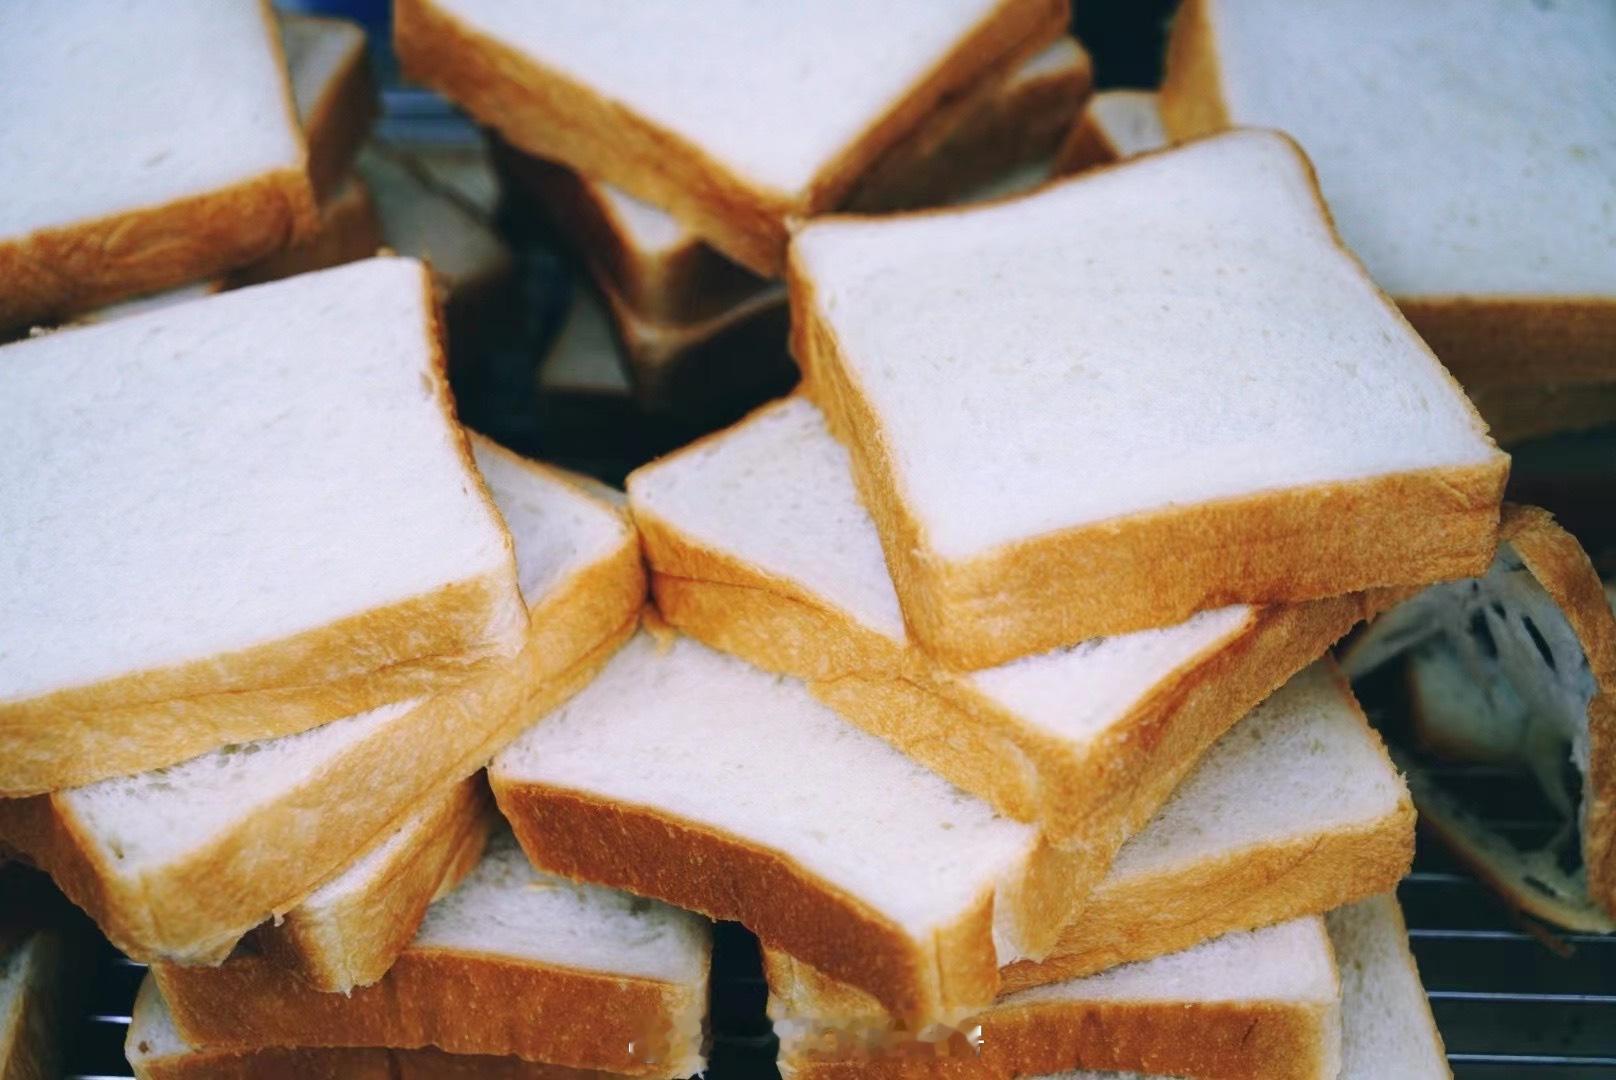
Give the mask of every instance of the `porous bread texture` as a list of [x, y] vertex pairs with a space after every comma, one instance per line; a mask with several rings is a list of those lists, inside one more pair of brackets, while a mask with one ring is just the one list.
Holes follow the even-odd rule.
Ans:
[[376, 255], [382, 246], [381, 226], [367, 183], [357, 175], [346, 175], [321, 203], [318, 230], [305, 241], [234, 271], [225, 278], [224, 287], [232, 288], [276, 280], [364, 259]]
[[518, 652], [527, 626], [507, 533], [475, 470], [453, 411], [426, 274], [414, 259], [380, 258], [91, 326], [67, 329], [0, 347], [0, 420], [11, 450], [0, 458], [0, 531], [13, 538], [10, 570], [0, 576], [0, 608], [31, 631], [0, 654], [0, 794], [15, 796], [63, 788], [178, 762], [229, 743], [288, 734], [470, 678]]
[[[622, 309], [618, 321], [667, 328], [707, 322], [744, 304], [766, 287], [762, 280], [716, 252], [670, 214], [611, 185], [503, 146], [500, 158], [507, 171], [542, 204], [586, 260], [599, 287]], [[865, 198], [895, 204], [943, 201], [1043, 164], [1089, 88], [1093, 71], [1087, 54], [1073, 39], [1063, 36], [1001, 78], [990, 79], [954, 104], [934, 111], [859, 182]]]
[[1358, 595], [1266, 609], [1231, 607], [1198, 614], [1179, 626], [1098, 639], [973, 673], [951, 673], [915, 646], [906, 630], [877, 532], [854, 487], [847, 452], [827, 431], [822, 414], [801, 396], [763, 406], [742, 422], [631, 474], [627, 488], [652, 572], [653, 591], [664, 619], [700, 640], [764, 668], [805, 679], [815, 695], [861, 726], [1017, 820], [1034, 822], [1053, 845], [1081, 851], [1087, 869], [1072, 884], [1077, 896], [1099, 879], [1120, 844], [1150, 817], [1200, 755], [1246, 712], [1345, 633], [1367, 610]]
[[1469, 402], [1334, 236], [1303, 155], [1283, 136], [1250, 130], [1216, 137], [1053, 184], [1023, 198], [959, 210], [813, 221], [794, 236], [791, 259], [793, 351], [836, 436], [849, 446], [860, 491], [876, 522], [911, 634], [945, 665], [972, 670], [1097, 636], [1178, 623], [1197, 611], [1237, 602], [1301, 601], [1379, 586], [1419, 584], [1478, 572], [1491, 556], [1508, 459], [1493, 446]]
[[[1422, 726], [1441, 748], [1514, 761], [1534, 770], [1549, 799], [1579, 824], [1588, 899], [1616, 917], [1616, 620], [1602, 582], [1581, 546], [1540, 508], [1509, 505], [1503, 515], [1498, 556], [1484, 577], [1430, 588], [1372, 624], [1343, 657], [1349, 671], [1358, 676], [1408, 653], [1423, 654], [1427, 665], [1460, 664], [1467, 675], [1477, 710], [1475, 727], [1466, 729], [1465, 717], [1450, 709], [1423, 713]], [[1565, 788], [1566, 755], [1583, 778], [1579, 805]], [[1446, 835], [1459, 830], [1458, 815], [1445, 807], [1433, 807]], [[1500, 882], [1517, 903], [1539, 903], [1517, 883]], [[1559, 905], [1553, 904], [1548, 917], [1564, 921]], [[1473, 850], [1478, 841], [1468, 839], [1459, 846]]]
[[308, 173], [317, 199], [323, 202], [339, 190], [380, 111], [380, 104], [366, 59], [366, 36], [363, 28], [350, 20], [287, 12], [278, 14], [294, 106], [305, 135], [308, 152]]
[[453, 303], [460, 294], [489, 288], [512, 272], [512, 253], [488, 224], [462, 205], [429, 185], [407, 155], [373, 146], [361, 151], [356, 169], [370, 187], [381, 222], [382, 237], [394, 251], [424, 260], [431, 268], [445, 303]]
[[1010, 994], [969, 1019], [969, 1046], [964, 1028], [893, 1041], [887, 1034], [845, 1027], [815, 1010], [836, 1004], [810, 985], [777, 986], [792, 976], [770, 955], [764, 964], [770, 981], [770, 1013], [781, 1040], [780, 1072], [796, 1080], [836, 1078], [933, 1076], [943, 1067], [951, 1077], [1021, 1076], [1071, 1068], [1147, 1070], [1182, 1075], [1336, 1080], [1341, 1057], [1340, 983], [1323, 919], [1314, 916], [1254, 931], [1232, 933], [1181, 952], [1115, 968], [1095, 976]]
[[1411, 11], [1395, 0], [1337, 0], [1300, 10], [1279, 0], [1193, 0], [1175, 18], [1162, 99], [1167, 128], [1180, 140], [1230, 126], [1275, 127], [1294, 135], [1317, 165], [1321, 185], [1344, 239], [1461, 382], [1478, 384], [1609, 381], [1616, 352], [1616, 265], [1608, 242], [1616, 227], [1616, 59], [1605, 45], [1616, 36], [1616, 11], [1601, 4], [1526, 4], [1442, 0]]
[[[289, 910], [419, 806], [424, 797], [474, 773], [508, 740], [588, 681], [635, 628], [646, 591], [636, 535], [620, 511], [555, 472], [474, 436], [477, 461], [517, 542], [516, 569], [532, 616], [522, 654], [455, 689], [417, 703], [398, 703], [281, 738], [233, 746], [165, 769], [24, 800], [0, 800], [0, 841], [25, 852], [92, 916], [116, 945], [135, 959], [217, 964], [252, 926]], [[341, 806], [341, 814], [308, 810]]]
[[624, 648], [590, 687], [511, 744], [489, 767], [495, 797], [535, 865], [572, 877], [620, 887], [749, 926], [768, 945], [791, 952], [871, 994], [896, 1014], [920, 1023], [991, 1001], [1001, 960], [1048, 945], [1068, 909], [1067, 859], [1038, 842], [1033, 830], [1004, 818], [822, 706], [796, 680], [770, 675], [680, 636], [662, 641], [644, 633]]
[[180, 1038], [154, 981], [149, 975], [141, 984], [125, 1044], [125, 1054], [138, 1080], [282, 1080], [290, 1075], [311, 1080], [565, 1080], [612, 1080], [611, 1074], [579, 1070], [509, 1057], [449, 1054], [433, 1048], [265, 1047], [193, 1047]]
[[1375, 1080], [1388, 1075], [1395, 1062], [1398, 1076], [1414, 1080], [1452, 1080], [1442, 1043], [1409, 946], [1406, 927], [1395, 896], [1389, 892], [1328, 913], [1325, 921], [1334, 950], [1342, 986], [1343, 1059], [1339, 1080]]
[[1, 67], [8, 75], [0, 92], [1, 140], [31, 152], [7, 155], [0, 176], [7, 197], [0, 212], [0, 328], [50, 320], [223, 272], [299, 240], [316, 228], [316, 207], [269, 2], [219, 4], [204, 0], [142, 0], [105, 19], [86, 19], [64, 4], [10, 5], [0, 15]]
[[617, 891], [568, 881], [533, 869], [508, 832], [492, 836], [482, 859], [461, 884], [432, 905], [414, 940], [379, 982], [346, 995], [325, 994], [303, 985], [294, 974], [261, 955], [239, 954], [218, 968], [153, 967], [178, 1033], [193, 1045], [437, 1047], [452, 1053], [510, 1055], [565, 1066], [647, 1077], [686, 1077], [705, 1068], [703, 1044], [711, 944], [710, 924], [699, 916]]
[[[438, 89], [520, 149], [597, 177], [668, 211], [728, 256], [760, 274], [780, 272], [790, 223], [839, 204], [868, 165], [953, 94], [1036, 53], [1068, 21], [1064, 0], [958, 0], [880, 9], [842, 0], [805, 7], [727, 2], [690, 8], [644, 3], [618, 7], [609, 17], [587, 1], [522, 8], [479, 0], [410, 0], [395, 9], [395, 44], [408, 76]], [[713, 68], [712, 55], [757, 56], [758, 62]], [[765, 61], [754, 47], [759, 40], [773, 43]]]
[[1110, 90], [1095, 94], [1087, 103], [1079, 123], [1070, 131], [1057, 156], [1057, 172], [1076, 172], [1164, 148], [1169, 143], [1161, 119], [1158, 94], [1154, 91], [1132, 90]]
[[251, 937], [252, 946], [269, 956], [277, 965], [295, 972], [304, 984], [318, 990], [343, 993], [378, 981], [415, 936], [430, 903], [460, 882], [481, 859], [493, 814], [482, 777], [476, 774], [435, 795], [355, 861], [318, 888], [282, 918], [262, 924]]
[[[1407, 791], [1337, 671], [1323, 662], [1292, 679], [1215, 745], [1152, 821], [1124, 847], [1103, 881], [1065, 928], [1055, 948], [1041, 961], [1015, 961], [1001, 970], [1001, 994], [1064, 981], [1188, 948], [1233, 931], [1249, 930], [1323, 912], [1394, 887], [1412, 860], [1414, 815]], [[795, 981], [802, 979], [816, 1016], [833, 1015], [840, 1026], [901, 1035], [876, 1001], [803, 965], [777, 960], [773, 983], [783, 998], [795, 999]]]

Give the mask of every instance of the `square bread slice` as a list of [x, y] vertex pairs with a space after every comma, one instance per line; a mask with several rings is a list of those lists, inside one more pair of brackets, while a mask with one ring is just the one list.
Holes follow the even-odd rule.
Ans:
[[1072, 173], [1164, 148], [1168, 142], [1161, 118], [1158, 94], [1153, 91], [1131, 90], [1111, 90], [1096, 94], [1088, 100], [1079, 123], [1071, 129], [1057, 156], [1057, 172]]
[[320, 993], [265, 956], [242, 953], [216, 968], [154, 967], [153, 974], [180, 1038], [196, 1047], [330, 1046], [407, 1048], [432, 1047], [455, 1054], [508, 1055], [561, 1066], [643, 1077], [682, 1078], [703, 1070], [712, 927], [700, 916], [619, 892], [535, 871], [507, 830], [491, 836], [486, 853], [466, 879], [431, 906], [414, 939], [379, 983], [345, 995]]
[[413, 939], [431, 902], [455, 887], [480, 861], [495, 813], [481, 772], [425, 799], [424, 804], [376, 844], [280, 918], [262, 924], [248, 937], [246, 949], [257, 950], [316, 990], [343, 993], [378, 982]]
[[0, 651], [0, 795], [27, 795], [172, 764], [234, 742], [288, 734], [462, 681], [516, 654], [527, 623], [508, 534], [476, 471], [453, 411], [427, 275], [414, 259], [378, 258], [87, 327], [69, 328], [0, 347], [0, 427], [9, 434], [0, 461], [0, 525], [11, 555], [0, 573], [0, 610], [30, 631]]
[[1605, 3], [1517, 3], [1512, 0], [1436, 0], [1411, 6], [1396, 0], [1331, 0], [1302, 7], [1283, 0], [1190, 0], [1175, 19], [1161, 101], [1169, 133], [1179, 140], [1236, 125], [1281, 128], [1297, 140], [1317, 166], [1320, 185], [1344, 240], [1464, 386], [1608, 382], [1616, 375], [1616, 121], [1616, 9]]
[[[1321, 662], [1290, 681], [1219, 742], [1151, 822], [1124, 847], [1104, 878], [1041, 961], [1017, 960], [1001, 969], [1001, 994], [1074, 979], [1191, 947], [1234, 931], [1251, 930], [1326, 911], [1390, 889], [1407, 873], [1414, 852], [1414, 814], [1407, 790], [1337, 671]], [[895, 1027], [875, 999], [798, 963], [802, 978], [834, 989], [840, 1017], [873, 1030]]]
[[1195, 612], [1234, 603], [1301, 601], [1379, 586], [1419, 584], [1478, 572], [1491, 557], [1507, 464], [1458, 387], [1336, 239], [1304, 156], [1282, 135], [1254, 131], [1227, 134], [1050, 185], [1022, 198], [952, 211], [814, 221], [792, 243], [793, 350], [836, 435], [849, 446], [860, 491], [877, 524], [910, 632], [947, 666], [973, 670], [1089, 638], [1181, 623]]
[[1083, 851], [1086, 885], [1096, 882], [1120, 844], [1149, 818], [1206, 749], [1248, 711], [1347, 632], [1371, 607], [1362, 595], [1263, 608], [1231, 607], [1199, 614], [1179, 626], [1095, 640], [974, 673], [952, 673], [914, 645], [905, 627], [875, 526], [856, 495], [847, 452], [829, 433], [819, 409], [796, 396], [762, 407], [746, 420], [631, 474], [627, 488], [650, 566], [659, 613], [680, 630], [758, 666], [804, 679], [815, 694], [851, 720], [1017, 820], [1032, 822], [1056, 846]]
[[365, 33], [361, 25], [345, 19], [284, 12], [278, 15], [294, 105], [307, 142], [309, 176], [317, 199], [323, 201], [335, 194], [347, 175], [381, 108], [367, 62]]
[[210, 0], [140, 0], [93, 19], [68, 4], [8, 4], [0, 14], [0, 117], [0, 142], [17, 149], [0, 160], [0, 282], [0, 329], [49, 320], [223, 272], [297, 241], [317, 227], [304, 140], [296, 124], [281, 47], [268, 0], [223, 4]]
[[944, 101], [990, 77], [1004, 74], [1062, 32], [1068, 16], [1065, 0], [935, 0], [931, 3], [873, 7], [850, 0], [823, 0], [811, 5], [758, 4], [735, 0], [674, 7], [649, 0], [602, 8], [589, 0], [516, 6], [497, 0], [407, 0], [395, 6], [395, 44], [407, 75], [445, 94], [522, 151], [565, 164], [667, 210], [732, 259], [763, 275], [776, 276], [783, 266], [790, 225], [840, 204], [868, 166]]
[[253, 927], [296, 906], [324, 880], [337, 873], [435, 792], [472, 774], [544, 709], [553, 707], [589, 680], [636, 627], [646, 589], [637, 536], [617, 508], [552, 471], [476, 437], [476, 461], [516, 542], [517, 573], [531, 616], [522, 654], [449, 692], [390, 704], [289, 736], [233, 745], [170, 767], [28, 799], [0, 801], [0, 841], [26, 853], [95, 919], [113, 943], [134, 959], [216, 964]]
[[1029, 1075], [1070, 1068], [1160, 1071], [1176, 1075], [1284, 1080], [1336, 1080], [1341, 1057], [1341, 987], [1324, 919], [1314, 916], [1254, 931], [1232, 933], [1187, 950], [1112, 969], [1090, 977], [1008, 994], [955, 1029], [935, 1029], [918, 1036], [846, 1022], [835, 986], [800, 978], [800, 970], [766, 953], [770, 1015], [781, 1041], [779, 1067], [786, 1080], [947, 1076], [992, 1078]]
[[768, 944], [797, 956], [868, 992], [895, 1014], [922, 1023], [986, 1004], [997, 991], [999, 965], [1019, 954], [1039, 955], [1054, 940], [1071, 904], [1067, 859], [1039, 842], [1034, 830], [1004, 817], [822, 706], [797, 680], [771, 675], [686, 638], [642, 633], [576, 699], [542, 719], [493, 760], [489, 773], [497, 802], [536, 865], [572, 877], [625, 889], [746, 925]]

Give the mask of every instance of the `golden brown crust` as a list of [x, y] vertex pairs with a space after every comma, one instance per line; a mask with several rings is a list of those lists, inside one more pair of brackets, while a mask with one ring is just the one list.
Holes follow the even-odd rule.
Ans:
[[430, 903], [460, 882], [481, 858], [491, 821], [492, 804], [480, 775], [455, 783], [419, 825], [410, 825], [410, 836], [365, 883], [364, 888], [317, 911], [304, 904], [292, 909], [282, 921], [262, 924], [252, 935], [252, 943], [278, 966], [296, 973], [304, 984], [321, 991], [342, 993], [378, 982], [413, 939]]
[[1055, 175], [1064, 175], [1114, 163], [1122, 159], [1123, 153], [1111, 140], [1095, 118], [1092, 109], [1086, 109], [1077, 123], [1071, 128], [1056, 155], [1054, 170]]
[[837, 205], [875, 156], [915, 126], [938, 102], [1020, 51], [1027, 40], [1066, 18], [1066, 0], [1003, 0], [923, 78], [822, 170], [806, 192], [778, 193], [742, 177], [686, 140], [603, 97], [590, 88], [470, 28], [428, 0], [403, 0], [394, 8], [395, 46], [409, 76], [445, 93], [524, 152], [560, 162], [606, 180], [657, 206], [665, 207], [727, 256], [762, 275], [777, 275], [783, 265], [789, 223]]
[[[849, 448], [859, 495], [874, 518], [910, 632], [940, 663], [959, 670], [979, 669], [1090, 638], [1177, 624], [1196, 612], [1233, 603], [1297, 602], [1386, 586], [1420, 584], [1480, 574], [1491, 561], [1508, 458], [1497, 450], [1486, 464], [1415, 470], [1213, 500], [1191, 506], [1152, 510], [1028, 537], [966, 558], [948, 559], [932, 551], [924, 527], [902, 497], [887, 435], [822, 312], [810, 277], [793, 254], [788, 271], [792, 316], [792, 350], [804, 372], [804, 387], [825, 412], [831, 431]], [[1317, 209], [1328, 224], [1329, 216], [1306, 156], [1285, 140], [1308, 174]], [[1470, 409], [1478, 434], [1486, 429]]]
[[1492, 388], [1533, 387], [1548, 383], [1561, 385], [1609, 383], [1616, 374], [1616, 298], [1603, 296], [1539, 296], [1413, 297], [1394, 297], [1407, 318], [1462, 385]]
[[1073, 881], [1074, 899], [1097, 880], [1122, 842], [1149, 818], [1204, 751], [1261, 700], [1319, 655], [1366, 614], [1366, 598], [1355, 595], [1257, 610], [1241, 628], [1168, 674], [1094, 743], [1079, 748], [1010, 711], [914, 647], [906, 648], [860, 625], [822, 598], [793, 583], [713, 549], [641, 507], [636, 512], [659, 610], [668, 621], [699, 640], [763, 668], [803, 678], [819, 698], [856, 723], [1012, 817], [1037, 823], [1051, 844], [1084, 849], [1090, 866]]
[[411, 697], [438, 693], [502, 669], [524, 646], [529, 617], [519, 591], [513, 544], [472, 456], [468, 440], [456, 417], [430, 278], [420, 270], [427, 322], [422, 331], [431, 351], [424, 379], [442, 409], [450, 443], [462, 462], [464, 479], [501, 534], [505, 556], [499, 569], [264, 644], [157, 669], [142, 671], [21, 701], [0, 704], [0, 799], [64, 790], [113, 776], [130, 775], [187, 760], [225, 745], [290, 734]]
[[319, 215], [307, 176], [300, 168], [279, 169], [207, 193], [0, 240], [0, 278], [7, 286], [0, 294], [0, 329], [56, 321], [124, 299], [207, 278], [268, 255], [314, 234]]
[[1211, 134], [1229, 128], [1230, 121], [1208, 0], [1184, 0], [1172, 20], [1160, 100], [1164, 126], [1171, 140], [1179, 141]]
[[936, 1043], [911, 1043], [896, 1054], [865, 1060], [817, 1060], [807, 1056], [790, 1059], [790, 1074], [797, 1080], [869, 1080], [910, 1077], [989, 1078], [1051, 1074], [1071, 1069], [1112, 1070], [1239, 1080], [1335, 1080], [1332, 1070], [1339, 1061], [1339, 1010], [1334, 1004], [1305, 1001], [1179, 1002], [1066, 1001], [996, 1008], [980, 1017], [980, 1052], [972, 1053], [959, 1037]]
[[[316, 884], [339, 870], [417, 806], [422, 794], [472, 774], [532, 721], [586, 685], [636, 629], [645, 586], [637, 539], [629, 528], [615, 551], [571, 576], [534, 607], [526, 646], [518, 657], [449, 692], [432, 697], [354, 745], [279, 799], [196, 851], [143, 875], [126, 874], [82, 827], [61, 795], [0, 801], [0, 840], [23, 852], [49, 872], [72, 900], [90, 913], [113, 943], [135, 959], [208, 963], [221, 961], [239, 937], [266, 918], [291, 910]], [[306, 813], [310, 804], [345, 806], [343, 815]]]
[[612, 1080], [612, 1074], [485, 1055], [457, 1055], [430, 1048], [402, 1049], [376, 1048], [250, 1048], [216, 1047], [147, 1061], [135, 1067], [138, 1080], [286, 1080], [287, 1076], [305, 1080]]
[[[324, 202], [337, 192], [380, 113], [380, 102], [367, 60], [364, 41], [361, 37], [358, 48], [346, 57], [342, 66], [303, 121], [303, 128], [308, 147], [308, 171], [317, 201]], [[301, 21], [355, 25], [348, 20], [298, 14], [287, 16]]]
[[321, 204], [319, 229], [308, 240], [239, 269], [228, 275], [226, 287], [231, 288], [260, 283], [335, 266], [373, 256], [383, 245], [380, 223], [368, 188], [360, 177], [351, 174], [342, 185]]
[[446, 948], [411, 946], [378, 983], [346, 995], [325, 994], [305, 986], [291, 973], [261, 955], [239, 954], [215, 969], [154, 965], [153, 972], [179, 1031], [192, 1044], [435, 1047], [450, 1053], [508, 1056], [635, 1076], [669, 1076], [668, 1060], [683, 1061], [700, 1052], [700, 1033], [687, 1030], [687, 1018], [704, 1012], [705, 1000], [692, 1013], [693, 997], [705, 997], [705, 984], [697, 988], [641, 978], [610, 975]]
[[1588, 706], [1589, 760], [1584, 788], [1583, 851], [1591, 900], [1616, 917], [1616, 620], [1595, 569], [1577, 541], [1553, 522], [1552, 516], [1540, 508], [1508, 505], [1500, 530], [1500, 538], [1511, 545], [1534, 577], [1564, 613], [1586, 655], [1597, 690]]
[[958, 920], [968, 940], [956, 940], [944, 933], [932, 942], [917, 942], [883, 915], [780, 854], [655, 808], [606, 801], [583, 792], [522, 781], [491, 773], [496, 801], [534, 864], [563, 875], [650, 896], [715, 918], [740, 921], [770, 945], [804, 958], [831, 975], [867, 990], [897, 1015], [920, 1021], [989, 1002], [997, 991], [997, 968], [991, 936], [993, 897], [987, 894]]

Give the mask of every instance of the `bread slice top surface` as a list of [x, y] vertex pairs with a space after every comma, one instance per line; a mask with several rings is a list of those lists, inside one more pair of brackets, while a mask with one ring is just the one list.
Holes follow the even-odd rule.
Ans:
[[1280, 128], [1292, 134], [1311, 156], [1343, 236], [1381, 285], [1395, 296], [1512, 295], [1611, 296], [1616, 286], [1616, 95], [1616, 9], [1609, 4], [1450, 0], [1409, 5], [1393, 0], [1336, 0], [1302, 7], [1279, 0], [1209, 0], [1210, 38], [1231, 124]]
[[475, 30], [588, 87], [617, 105], [673, 132], [757, 186], [788, 197], [804, 194], [827, 168], [962, 39], [1000, 7], [998, 0], [949, 0], [873, 6], [853, 0], [823, 0], [811, 5], [753, 3], [748, 0], [717, 0], [699, 5], [666, 4], [650, 0], [603, 7], [589, 0], [532, 5], [490, 0], [436, 0], [435, 6]]
[[137, 1067], [145, 1064], [190, 1053], [193, 1048], [179, 1033], [173, 1022], [172, 1015], [152, 975], [148, 973], [142, 979], [133, 1007], [125, 1048], [126, 1055], [131, 1065]]
[[875, 416], [891, 465], [893, 486], [940, 558], [969, 558], [1013, 541], [1135, 514], [1267, 492], [1423, 469], [1491, 465], [1498, 456], [1473, 409], [1434, 357], [1336, 240], [1319, 204], [1305, 158], [1282, 135], [1251, 131], [1226, 134], [1044, 187], [1023, 198], [973, 208], [871, 219], [821, 218], [795, 234], [792, 274], [811, 290], [815, 313], [836, 337], [840, 364]]
[[1183, 951], [1120, 966], [1079, 979], [1026, 989], [1001, 998], [994, 1008], [1037, 1006], [1070, 1001], [1159, 1001], [1214, 1002], [1257, 1001], [1335, 1003], [1340, 992], [1335, 962], [1323, 918], [1311, 916], [1255, 930], [1233, 932]]
[[483, 859], [457, 887], [431, 905], [411, 947], [445, 949], [493, 955], [579, 970], [686, 985], [705, 985], [711, 949], [711, 923], [699, 915], [617, 890], [579, 883], [534, 869], [507, 829], [491, 834]]
[[16, 700], [272, 642], [460, 582], [509, 573], [509, 540], [469, 466], [442, 373], [425, 273], [414, 260], [381, 258], [167, 307], [104, 324], [62, 330], [0, 348], [0, 428], [8, 433], [8, 452], [0, 456], [0, 528], [14, 557], [0, 577], [0, 609], [31, 631], [0, 652], [0, 701]]
[[304, 141], [291, 109], [287, 78], [266, 3], [217, 3], [212, 0], [138, 0], [88, 18], [75, 4], [7, 4], [0, 16], [0, 69], [7, 73], [0, 91], [0, 142], [14, 150], [0, 161], [0, 237], [13, 237], [167, 203], [231, 186], [273, 171], [304, 168]]
[[1407, 790], [1338, 674], [1326, 663], [1317, 663], [1295, 676], [1217, 741], [1149, 822], [1122, 847], [1109, 872], [1112, 882], [1158, 873], [1234, 855], [1244, 849], [1375, 823], [1407, 806]]
[[1131, 90], [1109, 90], [1094, 95], [1087, 104], [1089, 114], [1109, 143], [1124, 158], [1163, 148], [1168, 142], [1161, 117], [1158, 95], [1153, 91]]
[[[845, 614], [849, 620], [903, 647], [909, 642], [876, 528], [855, 491], [848, 452], [830, 435], [822, 413], [804, 397], [794, 396], [761, 408], [729, 429], [631, 474], [628, 486], [632, 503], [702, 544], [758, 568]], [[976, 691], [1056, 736], [1077, 740], [1095, 737], [1187, 662], [1237, 637], [1255, 614], [1249, 607], [1236, 606], [1204, 612], [1175, 627], [1098, 639], [957, 677]]]
[[1324, 916], [1334, 949], [1342, 987], [1343, 1053], [1341, 1080], [1369, 1080], [1394, 1074], [1414, 1080], [1451, 1078], [1441, 1039], [1409, 948], [1406, 928], [1394, 895], [1382, 895], [1340, 908]]
[[[86, 837], [118, 871], [131, 876], [197, 849], [303, 783], [323, 766], [426, 700], [412, 698], [291, 735], [229, 746], [175, 765], [127, 777], [110, 779], [58, 794]], [[611, 554], [628, 536], [628, 525], [612, 505], [590, 496], [549, 469], [519, 457], [480, 436], [472, 436], [472, 451], [512, 535], [525, 599], [535, 608], [582, 566]]]
[[680, 636], [662, 644], [644, 631], [617, 654], [588, 688], [534, 726], [496, 758], [490, 769], [496, 783], [529, 783], [582, 792], [599, 799], [646, 807], [706, 827], [755, 847], [785, 854], [808, 872], [849, 893], [917, 935], [951, 922], [1028, 856], [1037, 842], [1033, 829], [1000, 816], [886, 744], [837, 717], [794, 679], [773, 676]]
[[305, 125], [345, 70], [363, 54], [366, 42], [365, 33], [361, 27], [344, 19], [321, 17], [289, 12], [278, 14], [285, 60], [290, 78], [292, 96], [298, 117]]
[[496, 273], [511, 262], [510, 252], [496, 233], [461, 204], [429, 186], [397, 153], [379, 150], [372, 145], [361, 150], [355, 167], [369, 188], [386, 244], [396, 252], [428, 262], [435, 276], [451, 290], [468, 281]]

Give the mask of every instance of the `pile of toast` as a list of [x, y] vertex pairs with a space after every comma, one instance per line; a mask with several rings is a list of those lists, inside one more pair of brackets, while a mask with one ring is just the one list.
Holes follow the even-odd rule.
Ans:
[[[783, 1076], [1338, 1078], [1449, 1076], [1393, 890], [1412, 860], [1416, 807], [1492, 881], [1538, 917], [1597, 930], [1616, 908], [1616, 620], [1587, 555], [1545, 512], [1502, 501], [1509, 465], [1463, 386], [1549, 393], [1611, 378], [1616, 302], [1597, 227], [1573, 219], [1611, 196], [1612, 175], [1576, 160], [1539, 217], [1421, 202], [1376, 90], [1395, 69], [1450, 139], [1495, 165], [1519, 147], [1480, 137], [1476, 85], [1394, 65], [1470, 18], [1472, 4], [1189, 0], [1176, 19], [1163, 91], [1098, 93], [1063, 0], [787, 5], [396, 0], [393, 41], [404, 70], [485, 125], [503, 184], [546, 209], [592, 283], [563, 339], [581, 343], [555, 385], [610, 387], [704, 416], [750, 404], [746, 416], [630, 473], [624, 490], [527, 458], [461, 425], [445, 358], [485, 334], [512, 257], [492, 228], [490, 166], [378, 143], [361, 31], [242, 0], [144, 0], [104, 24], [52, 5], [0, 12], [0, 105], [38, 151], [0, 228], [0, 429], [0, 852], [44, 870], [127, 956], [148, 966], [125, 1048], [138, 1077], [693, 1077], [708, 1067], [713, 920], [737, 921], [758, 937]], [[1424, 775], [1421, 756], [1524, 763], [1569, 821], [1556, 852], [1509, 852]], [[0, 1064], [46, 1060], [66, 968], [54, 932], [0, 930]], [[1532, 48], [1493, 57], [1571, 86], [1616, 78], [1608, 8], [1486, 5]], [[1393, 759], [1347, 681], [1405, 670], [1417, 737]], [[1598, 160], [1616, 134], [1610, 96], [1561, 110], [1567, 143]], [[1390, 148], [1359, 175], [1357, 138]], [[61, 157], [100, 166], [62, 185]]]

